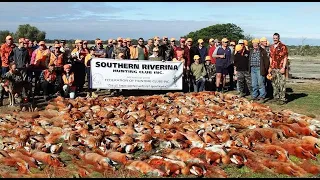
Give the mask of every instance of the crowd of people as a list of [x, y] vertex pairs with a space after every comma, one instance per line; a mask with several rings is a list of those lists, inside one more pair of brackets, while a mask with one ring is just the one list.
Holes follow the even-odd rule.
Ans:
[[[252, 100], [264, 102], [269, 98], [282, 104], [286, 102], [285, 95], [285, 74], [288, 57], [287, 47], [280, 40], [280, 36], [277, 32], [273, 36], [274, 42], [271, 46], [265, 37], [252, 40], [252, 47], [248, 47], [248, 41], [242, 39], [235, 41], [224, 38], [220, 40], [211, 38], [208, 47], [204, 46], [204, 39], [199, 39], [195, 44], [191, 38], [181, 38], [178, 43], [175, 38], [162, 37], [162, 41], [158, 36], [146, 41], [140, 37], [137, 44], [132, 44], [131, 38], [108, 39], [104, 45], [103, 40], [96, 38], [94, 46], [88, 48], [88, 41], [76, 40], [74, 50], [66, 46], [66, 40], [55, 41], [53, 47], [47, 47], [44, 41], [37, 42], [24, 38], [19, 38], [17, 46], [10, 35], [6, 37], [6, 42], [1, 45], [0, 51], [1, 65], [0, 105], [2, 105], [4, 96], [8, 96], [12, 106], [15, 99], [20, 102], [24, 99], [29, 99], [42, 93], [46, 101], [56, 95], [74, 98], [79, 93], [84, 91], [84, 85], [87, 77], [88, 86], [87, 97], [98, 97], [95, 92], [91, 87], [90, 62], [92, 58], [103, 58], [137, 60], [166, 61], [183, 62], [184, 66], [183, 79], [183, 92], [197, 91], [207, 90], [225, 92], [235, 88], [241, 97], [250, 94]], [[118, 95], [121, 90], [111, 90], [111, 95]], [[229, 88], [225, 89], [227, 74], [229, 78]]]

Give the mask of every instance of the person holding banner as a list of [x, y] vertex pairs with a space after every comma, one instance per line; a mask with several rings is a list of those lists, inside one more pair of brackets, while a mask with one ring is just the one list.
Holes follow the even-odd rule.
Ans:
[[191, 68], [191, 74], [192, 72], [194, 83], [193, 81], [194, 87], [194, 92], [199, 92], [204, 91], [205, 85], [205, 77], [207, 73], [205, 67], [203, 63], [200, 63], [200, 57], [199, 55], [195, 55], [193, 59], [194, 59], [194, 63], [192, 64], [190, 70]]
[[82, 92], [83, 87], [85, 83], [85, 69], [84, 60], [86, 56], [89, 52], [87, 49], [83, 48], [83, 41], [81, 40], [77, 40], [75, 41], [76, 47], [71, 53], [71, 55], [74, 61], [73, 64], [72, 68], [75, 76], [75, 82], [74, 82], [77, 88], [78, 92]]
[[85, 57], [86, 75], [87, 75], [88, 86], [88, 90], [86, 98], [93, 97], [91, 98], [95, 98], [99, 96], [93, 92], [92, 91], [91, 71], [91, 61], [93, 57], [94, 59], [95, 55], [95, 47], [91, 47], [90, 49], [90, 53]]

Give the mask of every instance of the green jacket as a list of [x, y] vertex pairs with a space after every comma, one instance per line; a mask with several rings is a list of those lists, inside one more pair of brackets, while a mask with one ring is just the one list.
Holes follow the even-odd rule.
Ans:
[[195, 78], [195, 80], [199, 80], [201, 77], [205, 77], [206, 75], [206, 70], [204, 66], [205, 65], [201, 63], [200, 65], [200, 63], [198, 64], [193, 63], [191, 66], [191, 71], [193, 75]]

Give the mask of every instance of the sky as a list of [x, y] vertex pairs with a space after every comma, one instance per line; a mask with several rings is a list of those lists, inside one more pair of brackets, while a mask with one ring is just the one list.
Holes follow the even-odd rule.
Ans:
[[249, 34], [254, 37], [260, 38], [264, 36], [268, 38], [270, 42], [273, 33], [278, 32], [281, 36], [281, 40], [288, 45], [301, 45], [303, 39], [305, 39], [304, 44], [315, 45], [320, 45], [320, 27], [317, 18], [320, 17], [320, 2], [0, 2], [0, 30], [8, 30], [15, 32], [19, 24], [29, 24], [37, 27], [41, 30], [47, 33], [46, 39], [94, 39], [98, 37], [104, 40], [111, 38], [124, 37], [138, 38], [142, 37], [146, 39], [155, 36], [165, 36], [178, 38], [187, 34], [192, 31], [199, 30], [208, 26], [220, 23], [234, 23], [243, 29], [245, 34]]

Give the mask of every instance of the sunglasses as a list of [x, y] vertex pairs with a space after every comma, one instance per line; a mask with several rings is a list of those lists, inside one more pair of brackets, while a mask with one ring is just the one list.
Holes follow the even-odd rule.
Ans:
[[144, 41], [140, 41], [138, 42], [142, 42]]
[[225, 43], [229, 43], [229, 41], [225, 41], [227, 42], [223, 42]]
[[236, 46], [232, 44], [232, 45], [229, 46]]
[[[103, 43], [98, 43], [98, 45], [101, 45]], [[86, 42], [85, 44], [87, 44]]]
[[159, 52], [157, 51], [152, 51], [155, 52]]
[[165, 41], [169, 41], [166, 39], [162, 40]]

